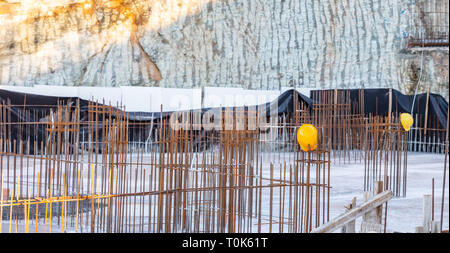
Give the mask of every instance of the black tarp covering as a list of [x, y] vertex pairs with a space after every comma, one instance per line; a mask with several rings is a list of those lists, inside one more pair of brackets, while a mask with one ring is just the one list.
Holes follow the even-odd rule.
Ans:
[[[74, 106], [78, 99], [80, 108], [81, 120], [87, 119], [87, 114], [89, 101], [75, 97], [59, 97], [39, 95], [2, 90], [0, 88], [0, 103], [8, 104], [13, 105], [11, 108], [12, 117], [11, 121], [16, 122], [35, 122], [40, 120], [38, 119], [25, 115], [19, 112], [23, 105], [30, 106], [34, 109], [50, 112], [51, 108], [56, 108], [58, 104], [69, 105], [71, 102]], [[276, 100], [257, 106], [262, 110], [266, 109], [266, 114], [269, 115], [274, 113], [279, 114], [293, 112], [294, 96], [297, 96], [297, 101], [303, 101], [308, 108], [312, 103], [311, 99], [300, 93], [289, 90], [280, 95]], [[150, 121], [168, 117], [174, 112], [171, 111], [167, 112], [154, 112], [128, 112], [129, 121]], [[223, 107], [221, 108], [206, 108], [194, 110], [190, 110], [197, 112], [201, 111], [204, 112], [208, 111], [213, 113], [227, 110], [233, 107]], [[248, 110], [249, 106], [245, 106], [244, 109]]]
[[[0, 103], [4, 105], [2, 122], [7, 122], [0, 135], [6, 139], [17, 141], [16, 152], [19, 152], [19, 141], [23, 141], [22, 151], [26, 149], [26, 140], [31, 144], [30, 153], [34, 153], [34, 144], [38, 147], [43, 140], [46, 144], [46, 130], [47, 124], [29, 124], [24, 126], [24, 122], [49, 122], [51, 113], [55, 111], [58, 105], [70, 105], [73, 111], [78, 104], [79, 110], [79, 118], [82, 123], [88, 121], [89, 105], [101, 105], [76, 97], [62, 97], [48, 96], [17, 92], [0, 89]], [[256, 106], [253, 106], [251, 110], [258, 110], [266, 113], [267, 117], [293, 112], [293, 107], [294, 101], [301, 101], [310, 109], [312, 101], [304, 95], [292, 90], [283, 93], [278, 98], [271, 102]], [[127, 112], [130, 123], [137, 122], [152, 122], [156, 123], [162, 119], [168, 119], [173, 112]], [[224, 107], [220, 108], [206, 108], [180, 112], [191, 112], [204, 114], [206, 112], [212, 114], [213, 119], [228, 110], [234, 110], [238, 108], [231, 107]], [[142, 140], [142, 135], [154, 134], [155, 132], [145, 134], [141, 132], [150, 131], [143, 129], [135, 131], [134, 127], [131, 126], [129, 137], [129, 141], [138, 141]], [[81, 124], [79, 129], [80, 133], [80, 138], [87, 138], [89, 130], [87, 124]], [[95, 127], [101, 135], [102, 127], [101, 118]], [[114, 119], [116, 113], [124, 113], [118, 108], [112, 110], [111, 115]], [[250, 107], [246, 106], [238, 109], [248, 111]], [[194, 140], [194, 142], [201, 142], [201, 140]]]
[[[392, 105], [394, 113], [410, 113], [413, 115], [417, 114], [425, 116], [427, 95], [426, 93], [418, 94], [417, 95], [414, 102], [414, 96], [415, 95], [405, 95], [396, 90], [392, 90]], [[371, 113], [374, 115], [388, 115], [389, 99], [389, 89], [364, 89], [364, 105], [365, 113]], [[448, 110], [448, 104], [442, 96], [438, 94], [430, 93], [429, 98], [428, 110], [429, 122], [435, 119], [439, 120], [439, 129], [445, 129], [447, 122], [446, 122]], [[422, 127], [424, 126], [423, 122], [417, 122], [418, 125]], [[413, 100], [414, 104], [414, 108], [412, 108]]]
[[76, 97], [61, 97], [47, 96], [9, 91], [0, 89], [0, 102], [3, 106], [1, 116], [2, 118], [0, 123], [8, 123], [3, 126], [0, 136], [5, 139], [16, 140], [17, 148], [16, 153], [19, 149], [19, 142], [21, 139], [24, 143], [21, 150], [26, 150], [25, 141], [30, 141], [30, 153], [34, 153], [35, 143], [38, 147], [42, 140], [44, 142], [46, 125], [44, 124], [35, 124], [32, 126], [23, 123], [39, 122], [48, 121], [48, 117], [52, 109], [55, 110], [58, 104], [62, 104], [67, 105], [72, 103], [75, 104], [78, 100], [82, 112], [80, 115], [80, 120], [87, 120], [87, 115], [88, 101], [80, 99], [80, 100]]
[[[46, 124], [36, 124], [32, 127], [23, 127], [23, 123], [28, 122], [46, 122], [50, 121], [51, 111], [55, 111], [58, 105], [71, 105], [73, 110], [77, 104], [79, 107], [80, 122], [84, 122], [88, 120], [89, 104], [94, 105], [100, 105], [77, 97], [60, 97], [40, 95], [9, 91], [0, 89], [0, 103], [6, 106], [2, 108], [5, 114], [2, 119], [3, 123], [7, 119], [6, 131], [0, 133], [4, 138], [17, 141], [18, 144], [20, 140], [24, 141], [29, 140], [31, 143], [31, 152], [33, 152], [35, 141], [38, 145], [44, 140], [46, 132]], [[303, 102], [307, 108], [310, 108], [312, 102], [307, 96], [291, 90], [283, 93], [278, 98], [271, 102], [251, 107], [254, 110], [265, 111], [267, 117], [293, 112], [293, 107], [294, 101]], [[163, 119], [168, 119], [173, 112], [128, 112], [128, 118], [131, 124], [134, 122], [157, 122]], [[233, 111], [238, 108], [228, 107], [220, 108], [208, 108], [186, 111], [185, 112], [203, 113], [207, 112], [216, 117], [227, 110]], [[87, 136], [88, 126], [82, 124], [80, 127], [80, 136]], [[134, 141], [141, 134], [131, 131], [129, 137], [130, 141]], [[99, 122], [95, 127], [101, 132], [103, 123]], [[120, 113], [124, 113], [116, 108], [112, 113], [111, 117], [115, 118], [115, 112]], [[250, 107], [245, 106], [238, 109], [248, 111]]]
[[[44, 114], [50, 114], [50, 109], [55, 108], [59, 105], [57, 104], [66, 105], [73, 103], [74, 106], [78, 100], [79, 102], [80, 110], [83, 114], [83, 112], [87, 112], [88, 108], [89, 101], [81, 99], [77, 97], [60, 97], [39, 95], [27, 93], [23, 93], [4, 90], [0, 89], [0, 103], [7, 105], [11, 105], [10, 109], [11, 115], [10, 122], [35, 122], [39, 121], [39, 118], [35, 118], [35, 116], [40, 117]], [[26, 108], [31, 108], [42, 112], [42, 114], [36, 115], [32, 114], [28, 115], [21, 112], [22, 106], [26, 106]]]
[[[373, 114], [371, 115], [387, 116], [389, 108], [389, 89], [339, 89], [336, 91], [348, 91], [350, 96], [350, 103], [353, 105], [359, 105], [359, 91], [362, 90], [364, 98], [364, 114], [366, 115]], [[414, 95], [405, 95], [398, 91], [399, 90], [392, 89], [392, 111], [394, 114], [401, 113], [410, 113], [413, 115], [418, 114], [422, 116], [414, 124], [419, 127], [424, 127], [424, 118], [426, 107], [427, 94], [425, 93], [417, 94], [415, 99], [413, 111], [411, 110], [414, 99]], [[431, 122], [437, 122], [436, 128], [441, 129], [445, 129], [447, 124], [448, 103], [441, 95], [433, 93], [429, 93], [428, 112], [428, 127], [430, 127]], [[312, 90], [310, 96], [314, 99], [317, 95], [318, 90]]]
[[[14, 105], [9, 108], [11, 116], [9, 122], [38, 122], [50, 114], [50, 109], [56, 108], [58, 104], [70, 104], [75, 105], [79, 103], [81, 121], [87, 121], [89, 101], [75, 97], [57, 97], [23, 93], [4, 90], [0, 90], [0, 103]], [[303, 102], [310, 109], [314, 101], [306, 96], [294, 90], [289, 90], [282, 93], [276, 100], [258, 106], [259, 110], [266, 110], [266, 115], [280, 114], [293, 112], [294, 108], [293, 104], [295, 100]], [[364, 113], [375, 115], [387, 115], [389, 102], [389, 89], [363, 89], [364, 99]], [[429, 122], [436, 118], [439, 124], [435, 127], [445, 130], [448, 110], [448, 104], [442, 96], [438, 94], [430, 93], [428, 111]], [[414, 96], [401, 94], [399, 91], [392, 89], [392, 109], [394, 113], [410, 112]], [[129, 120], [133, 122], [142, 122], [156, 120], [169, 117], [172, 112], [152, 112], [128, 112]], [[417, 94], [412, 114], [418, 113], [424, 115], [425, 113], [427, 94]], [[344, 90], [340, 89], [339, 91], [349, 91], [351, 103], [359, 103], [359, 93], [360, 89], [350, 89]], [[206, 108], [192, 111], [205, 113], [204, 112], [208, 111], [213, 114], [222, 112], [228, 108]], [[41, 112], [36, 114], [24, 114], [21, 106], [25, 105]], [[314, 90], [310, 92], [313, 99], [318, 90]], [[42, 135], [43, 129], [37, 129], [38, 133], [28, 133]], [[420, 122], [414, 122], [419, 126], [423, 126], [423, 118]], [[250, 107], [244, 107], [246, 111]], [[13, 136], [18, 133], [12, 133]]]
[[[274, 101], [263, 104], [257, 106], [259, 110], [265, 111], [266, 115], [280, 114], [293, 112], [293, 108], [294, 101], [298, 101], [302, 102], [309, 108], [311, 107], [312, 101], [310, 98], [300, 93], [293, 90], [288, 90], [283, 93], [276, 99]], [[161, 118], [161, 112], [129, 112], [129, 121], [149, 121]], [[214, 114], [218, 113], [222, 111], [223, 112], [228, 109], [235, 109], [232, 107], [223, 107], [219, 108], [207, 108], [190, 110], [189, 112], [200, 112], [204, 113], [207, 111]], [[163, 118], [168, 117], [174, 112], [172, 111], [168, 112], [163, 112], [162, 115]], [[254, 108], [254, 106], [243, 106], [244, 110], [247, 111], [251, 108]], [[297, 96], [297, 98], [294, 97]]]

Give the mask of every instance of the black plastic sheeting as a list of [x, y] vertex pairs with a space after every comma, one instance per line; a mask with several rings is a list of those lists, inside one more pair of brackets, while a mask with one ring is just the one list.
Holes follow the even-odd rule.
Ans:
[[[58, 104], [62, 104], [66, 105], [70, 103], [75, 105], [78, 99], [80, 110], [80, 114], [81, 120], [87, 119], [87, 114], [89, 101], [75, 97], [60, 97], [39, 95], [2, 90], [0, 88], [0, 103], [8, 104], [15, 105], [10, 108], [13, 122], [32, 122], [39, 121], [39, 118], [33, 118], [33, 115], [24, 115], [20, 113], [22, 105], [32, 106], [33, 109], [43, 110], [48, 111], [48, 115], [51, 108], [56, 108]], [[293, 112], [294, 96], [297, 96], [297, 101], [303, 101], [309, 109], [312, 103], [312, 101], [308, 97], [300, 93], [289, 90], [280, 95], [276, 100], [256, 106], [260, 110], [266, 110], [266, 115], [280, 114]], [[169, 117], [174, 111], [168, 111], [166, 112], [128, 112], [129, 120], [138, 122], [156, 120]], [[201, 112], [209, 112], [214, 113], [227, 110], [228, 109], [235, 109], [232, 107], [222, 107], [220, 108], [207, 108], [190, 110], [188, 111]], [[243, 106], [244, 110], [249, 110], [249, 108], [255, 108], [255, 106]]]
[[[52, 108], [56, 108], [58, 104], [74, 104], [79, 103], [80, 109], [80, 117], [81, 121], [87, 120], [88, 109], [89, 101], [75, 97], [62, 97], [48, 96], [16, 92], [0, 89], [0, 103], [15, 105], [9, 108], [11, 115], [10, 122], [35, 122], [41, 120], [44, 115], [48, 116]], [[308, 97], [294, 90], [288, 90], [281, 94], [278, 98], [271, 102], [256, 106], [260, 110], [266, 110], [266, 115], [274, 116], [273, 114], [281, 114], [293, 112], [294, 108], [293, 104], [295, 100], [303, 102], [309, 109], [314, 102]], [[363, 89], [364, 95], [364, 114], [382, 115], [388, 115], [389, 95], [389, 89]], [[437, 119], [439, 123], [438, 128], [445, 129], [447, 124], [448, 102], [439, 94], [430, 93], [428, 111], [429, 123], [433, 119]], [[414, 95], [405, 95], [396, 90], [392, 89], [392, 111], [395, 113], [411, 112], [411, 107], [414, 99]], [[137, 122], [156, 120], [169, 117], [173, 112], [141, 112], [129, 112], [129, 120]], [[412, 114], [425, 114], [427, 94], [417, 94]], [[42, 111], [42, 114], [38, 114], [36, 119], [34, 114], [27, 115], [22, 112], [20, 105], [25, 105], [30, 106], [34, 109]], [[203, 113], [207, 111], [214, 114], [229, 109], [235, 109], [231, 107], [223, 107], [221, 108], [205, 108], [191, 111]], [[351, 104], [359, 103], [359, 94], [360, 89], [346, 89], [350, 94]], [[314, 97], [314, 93], [319, 90], [311, 90], [311, 97]], [[423, 122], [415, 122], [418, 126], [424, 126]], [[245, 106], [244, 109], [247, 110], [252, 107]]]
[[[48, 96], [16, 92], [0, 89], [0, 103], [6, 105], [3, 109], [5, 115], [2, 120], [3, 122], [7, 118], [9, 123], [5, 131], [0, 134], [11, 140], [15, 139], [18, 144], [20, 140], [29, 140], [31, 143], [29, 152], [34, 153], [34, 145], [37, 141], [38, 146], [44, 139], [46, 135], [46, 125], [42, 124], [32, 127], [27, 127], [25, 132], [21, 123], [28, 122], [48, 122], [50, 119], [51, 111], [56, 109], [58, 105], [66, 105], [79, 106], [80, 122], [88, 121], [89, 105], [101, 105], [76, 97], [62, 97]], [[307, 96], [291, 90], [285, 92], [272, 102], [254, 106], [239, 107], [239, 110], [256, 110], [266, 113], [267, 119], [272, 116], [293, 112], [293, 106], [295, 99], [304, 103], [310, 109], [312, 102]], [[137, 122], [149, 122], [153, 121], [156, 123], [162, 119], [168, 120], [173, 112], [127, 112], [130, 123]], [[195, 110], [183, 111], [197, 113], [201, 112], [202, 115], [207, 112], [212, 115], [213, 118], [217, 117], [226, 110], [231, 111], [238, 109], [233, 107], [223, 107], [221, 108], [206, 108]], [[80, 136], [87, 136], [88, 128], [85, 124], [79, 127], [80, 132]], [[100, 118], [99, 123], [95, 126], [101, 133], [103, 125]], [[113, 110], [111, 115], [114, 119], [116, 113], [124, 113], [118, 109]], [[131, 131], [129, 137], [130, 142], [134, 140], [134, 132]], [[24, 143], [22, 149], [26, 148]], [[19, 148], [17, 143], [17, 150]]]
[[[389, 89], [338, 89], [338, 91], [349, 91], [350, 95], [350, 101], [352, 105], [359, 105], [359, 91], [362, 90], [364, 95], [364, 114], [366, 115], [373, 114], [371, 115], [387, 116], [389, 108]], [[424, 127], [427, 95], [426, 93], [417, 94], [415, 100], [414, 99], [414, 95], [405, 95], [398, 91], [399, 90], [392, 89], [392, 111], [394, 114], [399, 113], [409, 113], [412, 115], [418, 114], [422, 116], [414, 125], [418, 127]], [[441, 129], [446, 129], [447, 124], [448, 102], [441, 95], [433, 93], [429, 93], [428, 112], [428, 126], [429, 128], [432, 122], [437, 122], [436, 128]], [[311, 90], [311, 98], [317, 97], [315, 93], [319, 90]], [[414, 100], [414, 109], [412, 107]]]
[[[293, 90], [289, 90], [281, 94], [278, 98], [271, 102], [255, 106], [243, 106], [238, 108], [243, 109], [245, 111], [252, 110], [256, 109], [265, 112], [267, 116], [272, 116], [293, 112], [294, 104], [295, 99], [302, 102], [310, 109], [313, 101], [308, 97], [298, 92], [293, 92]], [[163, 112], [161, 117], [161, 112], [129, 112], [129, 121], [147, 121], [156, 120], [160, 118], [165, 118], [170, 116], [174, 112], [172, 111], [168, 112]], [[214, 115], [218, 113], [223, 112], [226, 110], [234, 110], [239, 107], [219, 107], [214, 108], [207, 108], [188, 110], [184, 112], [199, 112], [203, 113], [208, 112], [214, 114]]]

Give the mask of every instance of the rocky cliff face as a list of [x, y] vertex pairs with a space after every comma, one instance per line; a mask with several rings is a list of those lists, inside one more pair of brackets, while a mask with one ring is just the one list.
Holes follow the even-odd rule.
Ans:
[[399, 79], [403, 86], [405, 93], [410, 94], [427, 92], [428, 88], [430, 92], [441, 94], [449, 102], [449, 51], [448, 50], [434, 48], [433, 50], [404, 50], [400, 55], [400, 61], [399, 59], [400, 66]]
[[158, 68], [143, 47], [139, 40], [142, 35], [141, 29], [147, 24], [151, 11], [149, 1], [80, 1], [58, 0], [45, 2], [31, 1], [3, 2], [3, 13], [0, 12], [1, 21], [0, 36], [0, 83], [14, 85], [31, 85], [35, 84], [105, 86], [132, 85], [144, 85], [161, 80], [161, 74]]
[[[413, 86], [417, 63], [413, 56], [406, 57], [400, 52], [405, 45], [411, 23], [409, 14], [414, 2], [409, 0], [388, 1], [382, 0], [319, 0], [130, 0], [105, 1], [97, 0], [47, 0], [36, 6], [36, 1], [0, 1], [0, 85], [29, 85], [39, 84], [77, 86], [121, 86], [126, 85], [176, 87], [198, 87], [202, 86], [243, 87], [249, 89], [277, 89], [282, 86], [325, 88], [392, 87], [408, 93]], [[448, 87], [448, 68], [440, 71], [440, 58], [448, 59], [448, 50], [437, 56], [427, 56], [427, 77], [422, 82], [431, 84], [434, 92], [440, 87]]]

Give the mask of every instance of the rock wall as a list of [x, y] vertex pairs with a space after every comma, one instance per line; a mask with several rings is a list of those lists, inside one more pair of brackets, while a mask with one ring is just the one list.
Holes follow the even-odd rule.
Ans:
[[[407, 93], [409, 79], [406, 73], [412, 61], [401, 53], [410, 29], [410, 11], [414, 2], [409, 0], [165, 0], [72, 1], [68, 0], [47, 0], [37, 8], [31, 0], [15, 1], [0, 1], [0, 85], [14, 85], [29, 86], [37, 84], [77, 86], [153, 86], [186, 88], [207, 86], [226, 87], [242, 87], [248, 89], [278, 89], [283, 86], [321, 88], [391, 87]], [[439, 84], [448, 87], [448, 73], [447, 81]]]
[[446, 50], [435, 48], [430, 50], [404, 50], [402, 55], [399, 61], [401, 65], [399, 75], [401, 82], [404, 86], [405, 94], [424, 93], [428, 90], [432, 93], [440, 94], [449, 102], [449, 53], [448, 49]]

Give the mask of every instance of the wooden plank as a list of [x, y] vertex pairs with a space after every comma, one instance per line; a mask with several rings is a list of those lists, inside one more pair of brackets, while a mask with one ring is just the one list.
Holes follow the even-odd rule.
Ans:
[[[376, 222], [377, 224], [381, 224], [382, 222], [382, 205], [381, 205], [376, 208]], [[381, 181], [377, 181], [375, 185], [375, 194], [380, 194], [383, 190], [383, 182]]]
[[424, 233], [424, 229], [423, 226], [419, 226], [415, 227], [415, 233]]
[[431, 216], [432, 210], [432, 204], [431, 195], [424, 195], [423, 202], [423, 225], [424, 231], [425, 233], [429, 233], [431, 232], [431, 228], [432, 214]]
[[[382, 206], [380, 206], [375, 209], [363, 215], [363, 221], [366, 222], [370, 223], [381, 224], [382, 218]], [[375, 195], [381, 193], [383, 189], [383, 182], [381, 181], [376, 181], [374, 185], [374, 192], [364, 192], [364, 201], [368, 201], [373, 198], [372, 197], [375, 193]]]
[[438, 221], [432, 221], [431, 224], [431, 233], [439, 233], [441, 232], [440, 227], [440, 222]]
[[[355, 233], [355, 220], [348, 222], [343, 228], [343, 233]], [[356, 208], [356, 198], [355, 196], [352, 200], [352, 203], [348, 206], [344, 207], [348, 210], [345, 211], [347, 212], [355, 208]]]
[[[366, 202], [373, 198], [373, 192], [367, 191], [365, 191], [363, 195], [363, 201]], [[373, 212], [369, 212], [363, 215], [362, 218], [363, 221], [367, 221], [367, 222], [372, 218], [370, 218], [374, 212], [373, 210]]]
[[392, 191], [385, 191], [380, 194], [376, 195], [371, 201], [366, 202], [352, 210], [338, 216], [327, 223], [317, 228], [312, 230], [311, 233], [322, 233], [331, 232], [340, 227], [348, 222], [357, 218], [379, 206], [388, 201], [393, 197]]
[[361, 224], [361, 228], [360, 232], [363, 233], [373, 233], [373, 232], [377, 233], [381, 233], [382, 229], [382, 225], [381, 224], [366, 222], [363, 221]]

